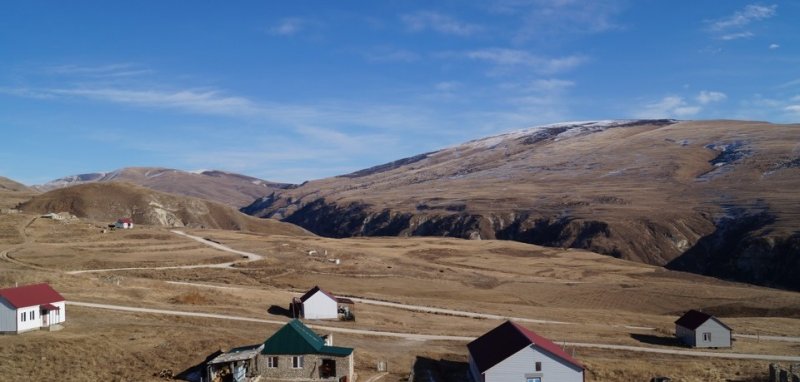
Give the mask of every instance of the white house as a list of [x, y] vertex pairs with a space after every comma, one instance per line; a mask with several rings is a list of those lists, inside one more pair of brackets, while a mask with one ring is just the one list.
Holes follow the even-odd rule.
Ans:
[[0, 333], [18, 333], [45, 328], [51, 328], [64, 322], [66, 318], [65, 307], [65, 299], [47, 284], [31, 285], [4, 289], [0, 289]]
[[724, 347], [731, 347], [731, 343], [732, 329], [716, 318], [706, 313], [695, 310], [690, 310], [675, 322], [676, 326], [676, 337], [691, 347], [713, 348]]
[[295, 299], [294, 304], [299, 307], [300, 316], [306, 319], [338, 319], [338, 298], [317, 286], [315, 286], [298, 299]]
[[128, 229], [133, 228], [133, 222], [131, 218], [120, 218], [115, 222], [114, 227], [117, 228], [124, 229]]
[[470, 374], [473, 381], [478, 382], [506, 382], [510, 381], [531, 382], [584, 382], [584, 367], [554, 343], [523, 327], [510, 321], [504, 323], [468, 344]]

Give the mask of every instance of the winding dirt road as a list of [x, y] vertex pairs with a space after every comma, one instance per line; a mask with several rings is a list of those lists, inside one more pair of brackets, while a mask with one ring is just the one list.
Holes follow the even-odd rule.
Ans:
[[184, 265], [180, 266], [146, 267], [111, 268], [70, 271], [65, 273], [76, 275], [74, 274], [94, 273], [120, 271], [139, 270], [157, 270], [180, 269], [215, 268], [232, 268], [234, 264], [251, 262], [261, 260], [264, 256], [249, 252], [237, 250], [213, 241], [197, 236], [191, 235], [179, 230], [171, 230], [171, 232], [199, 242], [203, 244], [219, 250], [240, 255], [246, 260], [235, 261], [231, 262], [211, 264]]

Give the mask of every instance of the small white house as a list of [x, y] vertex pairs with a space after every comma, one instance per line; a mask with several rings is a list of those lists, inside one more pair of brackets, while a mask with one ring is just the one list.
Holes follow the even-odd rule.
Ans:
[[299, 307], [300, 316], [306, 319], [338, 319], [338, 299], [332, 294], [322, 289], [318, 286], [315, 286], [298, 299], [295, 299], [294, 304]]
[[65, 307], [65, 299], [46, 283], [10, 288], [0, 289], [0, 333], [18, 333], [45, 328], [51, 329], [64, 322], [66, 318]]
[[732, 329], [716, 318], [706, 313], [695, 310], [690, 310], [675, 322], [676, 326], [676, 337], [691, 347], [706, 348], [727, 348], [731, 347]]
[[133, 222], [131, 218], [120, 218], [114, 223], [114, 227], [120, 229], [129, 229], [133, 228]]
[[474, 382], [506, 382], [510, 381], [531, 382], [584, 382], [584, 367], [553, 342], [511, 321], [507, 321], [468, 344], [470, 376]]

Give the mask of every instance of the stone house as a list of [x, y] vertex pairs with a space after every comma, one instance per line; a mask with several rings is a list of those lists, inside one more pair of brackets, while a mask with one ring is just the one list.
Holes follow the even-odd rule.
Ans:
[[258, 356], [257, 366], [260, 374], [270, 380], [321, 381], [335, 381], [344, 382], [353, 381], [354, 369], [353, 348], [332, 346], [332, 336], [324, 337], [319, 336], [299, 320], [292, 320], [264, 342], [263, 348]]

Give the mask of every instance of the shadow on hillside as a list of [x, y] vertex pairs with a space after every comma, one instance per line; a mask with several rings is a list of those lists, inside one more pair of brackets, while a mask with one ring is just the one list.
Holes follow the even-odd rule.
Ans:
[[200, 382], [205, 376], [205, 364], [209, 361], [215, 358], [224, 352], [217, 350], [209, 355], [201, 362], [195, 365], [190, 367], [176, 375], [173, 379], [191, 382]]
[[293, 318], [292, 311], [284, 307], [276, 305], [271, 305], [268, 309], [268, 313], [272, 315], [275, 315], [284, 316], [288, 318]]
[[686, 347], [678, 338], [670, 336], [659, 336], [655, 335], [643, 334], [631, 333], [630, 336], [634, 339], [645, 344], [666, 346], [681, 347]]
[[455, 360], [441, 359], [437, 360], [430, 358], [417, 356], [413, 366], [413, 382], [426, 382], [430, 381], [443, 382], [454, 382], [469, 381], [469, 363]]

